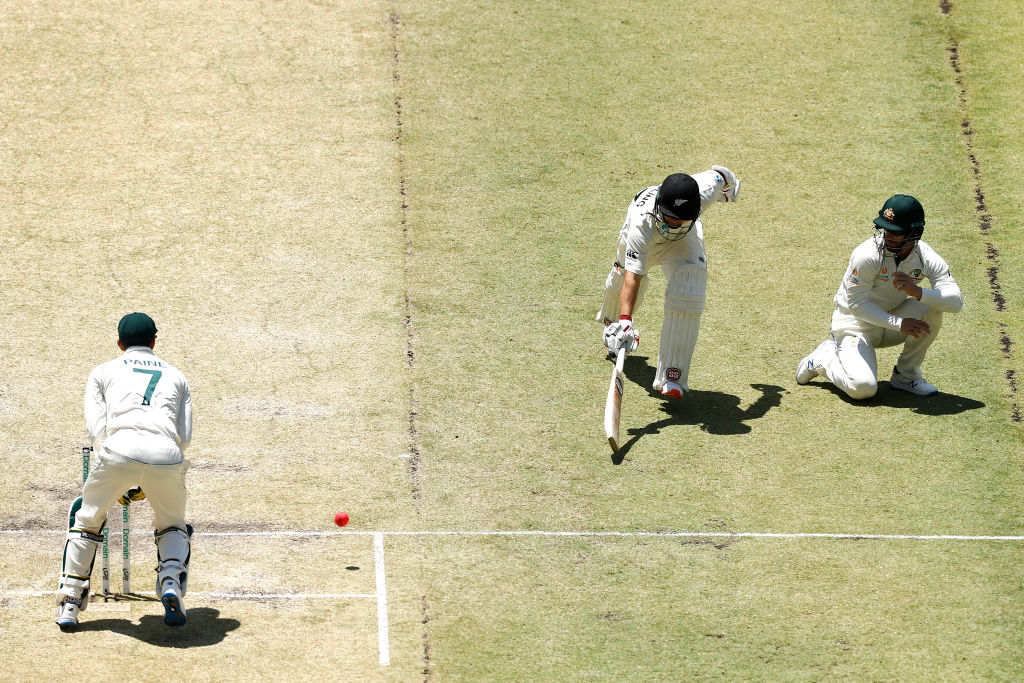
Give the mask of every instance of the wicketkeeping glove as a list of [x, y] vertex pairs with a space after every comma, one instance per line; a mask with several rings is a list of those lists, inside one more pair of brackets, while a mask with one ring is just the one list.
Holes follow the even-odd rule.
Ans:
[[118, 501], [122, 505], [126, 506], [133, 502], [144, 500], [146, 496], [141, 487], [134, 487], [126, 492]]
[[605, 327], [603, 335], [604, 344], [614, 353], [620, 348], [624, 348], [628, 351], [635, 351], [639, 345], [639, 334], [634, 325], [630, 316], [622, 315], [619, 321], [611, 323]]
[[724, 183], [721, 189], [721, 201], [737, 201], [740, 188], [740, 182], [733, 173], [728, 168], [718, 165], [712, 165], [712, 170], [722, 176]]

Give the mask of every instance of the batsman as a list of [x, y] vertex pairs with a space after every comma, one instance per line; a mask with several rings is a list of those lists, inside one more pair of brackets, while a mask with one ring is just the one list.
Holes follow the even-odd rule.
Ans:
[[633, 322], [633, 312], [641, 305], [649, 280], [647, 273], [659, 264], [667, 280], [659, 355], [653, 387], [666, 397], [680, 399], [689, 391], [688, 377], [705, 302], [707, 279], [707, 262], [701, 216], [715, 202], [734, 202], [739, 198], [740, 182], [730, 169], [714, 164], [711, 169], [694, 174], [676, 173], [670, 175], [659, 185], [650, 186], [637, 193], [630, 204], [617, 241], [617, 259], [606, 280], [603, 306], [596, 319], [604, 324], [603, 342], [614, 355], [622, 346], [630, 352], [639, 346], [639, 333]]
[[184, 604], [190, 556], [191, 526], [184, 521], [186, 500], [185, 475], [188, 463], [183, 455], [191, 440], [192, 408], [190, 392], [184, 374], [154, 354], [157, 329], [151, 316], [136, 312], [124, 316], [119, 322], [117, 345], [123, 354], [95, 368], [88, 377], [84, 410], [88, 434], [98, 460], [84, 484], [82, 497], [72, 505], [63, 557], [56, 621], [62, 631], [72, 631], [78, 623], [80, 611], [87, 609], [93, 563], [101, 542], [108, 509], [119, 500], [138, 499], [139, 495], [129, 490], [140, 486], [151, 503], [158, 559], [156, 593], [165, 608], [164, 624], [183, 627], [187, 619]]

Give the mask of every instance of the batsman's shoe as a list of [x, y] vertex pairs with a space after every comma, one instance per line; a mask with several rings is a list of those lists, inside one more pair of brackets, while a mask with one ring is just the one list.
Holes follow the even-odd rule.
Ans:
[[815, 368], [812, 354], [805, 357], [797, 364], [795, 375], [795, 380], [798, 385], [807, 385], [814, 377], [818, 376], [818, 372]]
[[917, 379], [913, 379], [903, 376], [895, 366], [892, 375], [889, 381], [892, 388], [910, 393], [919, 396], [932, 396], [938, 393], [937, 387], [922, 378]]
[[664, 385], [661, 390], [662, 397], [663, 396], [671, 398], [680, 399], [685, 396], [686, 390], [676, 382], [669, 380]]
[[67, 597], [63, 603], [57, 607], [57, 610], [55, 622], [63, 632], [72, 632], [78, 624], [81, 604], [80, 600], [76, 598]]
[[172, 579], [168, 579], [163, 582], [163, 586], [161, 600], [165, 610], [164, 621], [165, 625], [176, 627], [180, 627], [185, 625], [187, 620], [186, 613], [180, 589], [178, 582]]

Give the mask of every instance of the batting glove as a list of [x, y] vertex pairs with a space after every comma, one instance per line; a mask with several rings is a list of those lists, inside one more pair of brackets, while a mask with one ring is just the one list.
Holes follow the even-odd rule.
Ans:
[[719, 174], [722, 178], [724, 183], [720, 191], [721, 201], [733, 202], [737, 201], [740, 188], [740, 182], [733, 173], [728, 168], [718, 165], [712, 165], [712, 170]]
[[121, 505], [126, 506], [133, 502], [144, 500], [146, 496], [141, 487], [134, 487], [126, 492], [118, 501]]
[[624, 348], [628, 351], [635, 351], [639, 345], [639, 333], [634, 326], [631, 316], [623, 315], [618, 322], [609, 323], [604, 330], [603, 339], [605, 344], [612, 353], [617, 352], [619, 348]]

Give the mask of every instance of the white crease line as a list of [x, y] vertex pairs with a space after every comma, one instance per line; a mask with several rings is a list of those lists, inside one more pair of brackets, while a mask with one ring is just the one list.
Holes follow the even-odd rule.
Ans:
[[[189, 592], [188, 597], [199, 597], [236, 600], [291, 599], [352, 599], [359, 598], [374, 599], [378, 598], [378, 594], [347, 593], [253, 593], [207, 592]], [[0, 595], [7, 597], [40, 597], [57, 594], [55, 590], [40, 591], [24, 590], [0, 590]], [[133, 591], [132, 596], [155, 596], [155, 592]]]
[[[526, 531], [402, 531], [380, 532], [389, 535], [425, 536], [434, 535], [503, 536], [610, 537], [663, 537], [674, 538], [678, 537], [749, 538], [773, 538], [788, 539], [813, 538], [863, 540], [953, 540], [1024, 541], [1024, 536], [998, 535], [924, 535], [890, 534], [824, 533], [729, 532], [674, 532], [552, 531]], [[353, 531], [347, 533], [369, 533]]]
[[376, 594], [342, 593], [242, 593], [210, 592], [208, 593], [195, 593], [196, 596], [215, 598], [239, 600], [283, 599], [320, 599], [377, 598]]
[[390, 666], [390, 660], [387, 603], [385, 577], [384, 554], [384, 548], [383, 533], [377, 532], [374, 537], [375, 573], [376, 577], [378, 626], [378, 638], [379, 660], [380, 666]]
[[[348, 535], [416, 536], [518, 536], [660, 538], [759, 538], [790, 539], [813, 538], [849, 540], [945, 540], [968, 541], [1024, 541], [1024, 535], [876, 534], [846, 533], [785, 533], [763, 532], [662, 532], [564, 531], [516, 530], [504, 531], [459, 531], [455, 530], [423, 531], [360, 531], [356, 530], [316, 531], [288, 530], [240, 532], [204, 532], [200, 530], [195, 533], [196, 537], [333, 537]], [[64, 534], [64, 530], [0, 530], [0, 535]], [[146, 531], [133, 531], [132, 534], [150, 534]]]

